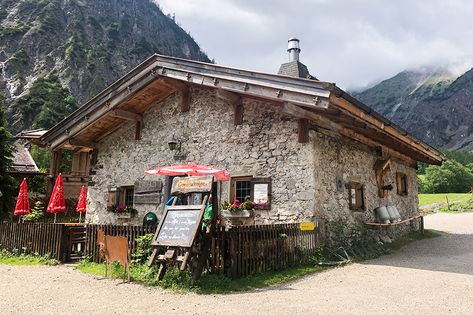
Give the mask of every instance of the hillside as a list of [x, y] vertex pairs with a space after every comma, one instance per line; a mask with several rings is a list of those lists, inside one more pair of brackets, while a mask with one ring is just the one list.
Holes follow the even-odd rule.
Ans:
[[171, 17], [164, 15], [156, 4], [150, 0], [0, 0], [0, 90], [8, 106], [7, 114], [10, 128], [14, 134], [24, 129], [44, 127], [48, 128], [98, 92], [152, 54], [157, 53], [204, 61], [210, 61], [192, 37], [179, 27]]
[[473, 69], [457, 78], [447, 72], [437, 71], [405, 71], [362, 92], [353, 93], [355, 97], [390, 119], [417, 137], [436, 147], [443, 147], [455, 150], [473, 150]]

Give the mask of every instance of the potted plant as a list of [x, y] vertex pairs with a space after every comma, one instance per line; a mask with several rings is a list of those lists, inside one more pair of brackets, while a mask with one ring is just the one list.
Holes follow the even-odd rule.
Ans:
[[108, 208], [108, 211], [112, 212], [116, 214], [118, 218], [130, 218], [134, 216], [137, 212], [137, 210], [130, 206], [124, 205], [115, 205], [117, 206], [112, 206]]
[[226, 217], [251, 217], [253, 214], [253, 210], [254, 206], [253, 202], [249, 201], [249, 200], [242, 202], [238, 201], [240, 200], [235, 199], [231, 205], [229, 202], [225, 202], [222, 206], [223, 211], [223, 215]]

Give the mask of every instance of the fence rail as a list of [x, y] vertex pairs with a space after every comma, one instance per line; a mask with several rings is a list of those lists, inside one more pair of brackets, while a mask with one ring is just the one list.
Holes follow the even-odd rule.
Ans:
[[21, 252], [36, 253], [40, 255], [47, 255], [58, 260], [63, 260], [62, 250], [63, 225], [59, 224], [50, 224], [44, 223], [40, 224], [32, 223], [22, 223], [0, 222], [0, 248], [12, 251], [17, 250]]
[[155, 233], [157, 226], [127, 226], [107, 225], [103, 225], [88, 224], [86, 227], [86, 239], [84, 255], [89, 256], [93, 262], [100, 262], [99, 252], [99, 248], [97, 244], [97, 232], [99, 227], [103, 230], [106, 235], [121, 236], [127, 237], [131, 253], [134, 253], [136, 248], [136, 238], [144, 235], [150, 233]]

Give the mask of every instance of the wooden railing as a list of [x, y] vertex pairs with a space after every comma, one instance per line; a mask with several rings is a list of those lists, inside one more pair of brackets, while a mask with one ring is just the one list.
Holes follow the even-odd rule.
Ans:
[[129, 246], [131, 253], [134, 253], [136, 248], [136, 238], [144, 235], [150, 233], [155, 233], [156, 229], [156, 226], [127, 226], [107, 225], [103, 225], [87, 224], [86, 227], [86, 239], [85, 250], [84, 254], [91, 258], [92, 261], [97, 262], [101, 262], [99, 255], [99, 249], [97, 243], [97, 232], [99, 227], [103, 230], [106, 235], [121, 236], [127, 237], [129, 242]]
[[58, 260], [63, 260], [62, 252], [63, 252], [62, 242], [63, 238], [63, 225], [59, 224], [35, 223], [20, 223], [4, 222], [0, 224], [0, 248], [12, 251], [17, 251], [21, 253], [25, 253], [38, 254], [42, 256], [47, 255]]

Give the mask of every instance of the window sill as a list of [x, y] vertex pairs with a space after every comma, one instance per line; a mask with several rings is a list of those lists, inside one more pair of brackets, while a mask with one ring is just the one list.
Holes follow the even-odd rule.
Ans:
[[223, 210], [222, 212], [222, 216], [228, 218], [248, 218], [253, 216], [254, 215], [254, 211], [252, 210], [244, 210], [236, 212], [232, 212], [227, 210]]

